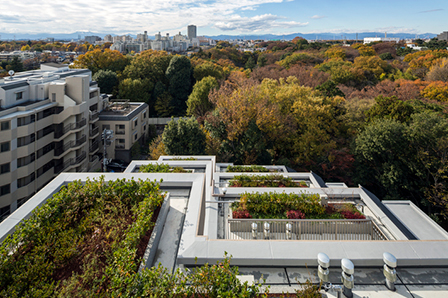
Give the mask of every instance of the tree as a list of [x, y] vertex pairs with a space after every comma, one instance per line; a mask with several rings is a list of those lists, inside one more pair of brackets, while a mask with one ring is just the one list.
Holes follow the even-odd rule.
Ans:
[[391, 53], [387, 52], [385, 53], [383, 53], [378, 56], [383, 60], [392, 60], [394, 59]]
[[212, 109], [213, 107], [208, 98], [210, 91], [216, 88], [218, 88], [218, 84], [215, 78], [211, 76], [208, 76], [199, 81], [193, 86], [193, 90], [188, 99], [187, 104], [187, 115], [198, 117], [201, 117], [205, 115], [205, 113]]
[[104, 52], [99, 49], [95, 49], [84, 54], [78, 56], [78, 59], [74, 61], [72, 68], [87, 68], [92, 71], [93, 74], [100, 70], [110, 70], [116, 72], [122, 72], [129, 63], [129, 59], [117, 51], [112, 51], [108, 49], [105, 49]]
[[375, 56], [376, 54], [375, 50], [370, 46], [363, 45], [359, 47], [358, 48], [359, 54], [362, 56]]
[[148, 103], [150, 100], [150, 93], [149, 89], [151, 88], [149, 82], [144, 80], [138, 79], [133, 80], [129, 78], [120, 82], [119, 87], [119, 97], [122, 99], [128, 99], [133, 102], [139, 102], [143, 101]]
[[109, 94], [113, 94], [114, 90], [118, 85], [119, 81], [118, 82], [118, 77], [116, 73], [110, 70], [99, 70], [98, 72], [93, 75], [93, 80], [97, 82], [102, 92]]
[[389, 97], [385, 97], [381, 95], [375, 98], [375, 103], [366, 113], [367, 121], [373, 121], [377, 119], [382, 119], [384, 118], [393, 119], [403, 123], [404, 122], [408, 122], [414, 112], [414, 108], [408, 102], [399, 100], [396, 96]]
[[258, 67], [262, 67], [266, 66], [267, 62], [267, 59], [265, 55], [259, 55], [257, 62]]
[[332, 97], [339, 96], [343, 97], [345, 96], [343, 92], [337, 87], [336, 83], [331, 80], [329, 80], [324, 83], [316, 87], [316, 91], [317, 90], [321, 91], [324, 96], [328, 97]]
[[185, 112], [186, 108], [186, 102], [191, 91], [192, 87], [193, 71], [192, 66], [190, 60], [186, 57], [177, 55], [172, 58], [166, 71], [166, 76], [169, 81], [169, 85], [168, 90], [171, 95], [173, 99], [172, 103], [175, 115], [181, 115]]
[[30, 46], [28, 44], [24, 46], [21, 48], [21, 51], [29, 51], [30, 50]]
[[23, 64], [17, 56], [14, 56], [14, 57], [10, 63], [11, 64], [7, 65], [6, 70], [14, 70], [15, 72], [19, 72], [23, 71]]
[[249, 56], [249, 57], [245, 65], [245, 69], [249, 69], [252, 70], [254, 69], [256, 65], [254, 60], [252, 56]]
[[426, 80], [431, 81], [439, 81], [448, 82], [448, 58], [442, 58], [438, 64], [432, 66], [426, 76]]
[[202, 79], [206, 77], [211, 76], [215, 78], [218, 80], [222, 79], [224, 76], [224, 72], [222, 67], [221, 66], [208, 61], [206, 62], [198, 65], [194, 68], [193, 75], [197, 83], [198, 82], [202, 80]]
[[170, 155], [201, 155], [205, 154], [205, 135], [196, 119], [192, 118], [179, 118], [178, 122], [172, 119], [165, 128], [162, 137], [166, 153]]

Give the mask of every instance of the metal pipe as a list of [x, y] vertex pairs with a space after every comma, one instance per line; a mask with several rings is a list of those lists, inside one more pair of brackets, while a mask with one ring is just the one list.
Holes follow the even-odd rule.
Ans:
[[395, 285], [396, 284], [394, 284], [397, 279], [396, 271], [395, 269], [397, 266], [397, 261], [395, 257], [391, 254], [387, 252], [386, 251], [383, 255], [384, 266], [383, 267], [383, 273], [385, 277], [385, 280], [386, 286], [389, 290], [394, 291], [396, 290]]

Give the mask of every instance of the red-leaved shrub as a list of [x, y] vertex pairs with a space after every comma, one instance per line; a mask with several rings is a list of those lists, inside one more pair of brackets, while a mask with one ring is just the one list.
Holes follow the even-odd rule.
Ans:
[[252, 218], [252, 217], [247, 210], [235, 210], [232, 212], [233, 218], [245, 219], [243, 218]]
[[359, 213], [348, 211], [343, 211], [339, 213], [346, 219], [365, 219], [365, 216]]
[[286, 213], [288, 219], [305, 219], [305, 214], [298, 210], [291, 210], [287, 211], [287, 215]]

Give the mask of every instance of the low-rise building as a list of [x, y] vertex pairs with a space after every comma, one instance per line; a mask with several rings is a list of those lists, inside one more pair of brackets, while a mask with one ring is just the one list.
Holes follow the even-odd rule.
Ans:
[[[98, 127], [101, 129], [101, 134], [105, 130], [112, 130], [114, 133], [113, 141], [110, 146], [107, 146], [107, 158], [119, 159], [129, 163], [132, 159], [131, 154], [131, 149], [136, 142], [143, 142], [148, 134], [149, 126], [148, 122], [149, 116], [148, 106], [146, 103], [136, 102], [114, 102], [101, 111], [99, 115]], [[100, 152], [103, 153], [103, 148], [101, 145]]]

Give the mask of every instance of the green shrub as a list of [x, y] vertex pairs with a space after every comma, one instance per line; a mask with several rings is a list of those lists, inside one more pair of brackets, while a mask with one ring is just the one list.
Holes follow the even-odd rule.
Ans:
[[231, 207], [235, 210], [247, 210], [253, 218], [286, 218], [287, 211], [294, 210], [300, 210], [307, 218], [311, 218], [314, 216], [321, 216], [325, 215], [325, 208], [320, 205], [320, 195], [292, 194], [280, 193], [267, 192], [269, 193], [245, 193], [240, 196], [240, 201], [232, 204]]
[[233, 179], [229, 181], [229, 187], [307, 187], [306, 181], [295, 182], [292, 178], [288, 177], [284, 177], [284, 176], [280, 174], [260, 175], [246, 175], [238, 175], [233, 177]]
[[268, 171], [270, 170], [263, 166], [252, 165], [250, 166], [243, 166], [235, 165], [233, 166], [229, 165], [226, 170], [228, 172], [270, 172]]
[[188, 173], [192, 171], [190, 170], [185, 170], [184, 168], [180, 167], [172, 167], [167, 164], [159, 164], [155, 163], [157, 164], [152, 164], [144, 165], [140, 166], [139, 172], [142, 173]]

